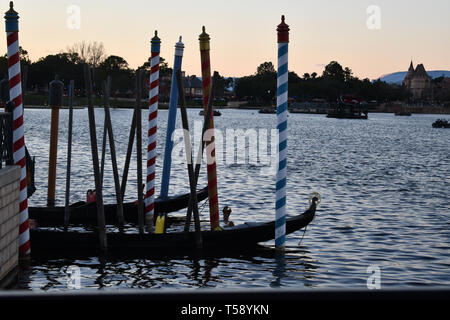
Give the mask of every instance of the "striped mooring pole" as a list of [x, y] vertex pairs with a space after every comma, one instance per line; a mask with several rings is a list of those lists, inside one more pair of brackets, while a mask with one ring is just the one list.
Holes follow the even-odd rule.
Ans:
[[18, 21], [19, 17], [17, 12], [13, 10], [13, 3], [11, 0], [9, 11], [5, 12], [5, 16], [7, 39], [8, 70], [9, 78], [9, 88], [10, 100], [14, 103], [13, 120], [13, 156], [14, 164], [21, 167], [20, 193], [19, 200], [19, 210], [20, 214], [19, 227], [19, 252], [20, 256], [25, 257], [30, 255], [30, 244], [28, 206], [26, 161], [25, 150], [24, 127], [22, 96], [21, 74], [19, 48], [18, 31], [19, 33]]
[[201, 31], [204, 31], [199, 35], [201, 57], [202, 79], [203, 102], [204, 110], [204, 122], [209, 121], [209, 130], [212, 130], [211, 139], [206, 142], [207, 171], [209, 204], [210, 214], [210, 220], [211, 230], [216, 230], [220, 228], [219, 206], [218, 199], [217, 176], [215, 154], [215, 146], [213, 130], [214, 130], [213, 109], [211, 109], [211, 114], [207, 114], [207, 110], [211, 87], [211, 76], [210, 53], [210, 36], [206, 33], [204, 25]]
[[174, 63], [171, 86], [170, 99], [167, 128], [167, 132], [165, 144], [165, 148], [163, 168], [161, 186], [160, 197], [167, 197], [169, 192], [170, 176], [171, 167], [173, 144], [172, 136], [175, 129], [177, 111], [178, 99], [179, 94], [176, 76], [178, 70], [181, 70], [182, 61], [184, 49], [184, 45], [182, 41], [181, 35], [178, 41], [175, 46], [175, 52]]
[[287, 161], [286, 157], [287, 147], [287, 117], [288, 95], [288, 54], [289, 32], [289, 27], [285, 22], [285, 18], [283, 14], [281, 24], [277, 26], [278, 40], [278, 59], [277, 82], [277, 127], [279, 135], [278, 148], [278, 168], [276, 176], [276, 209], [275, 232], [275, 246], [279, 249], [283, 249], [285, 245], [286, 223], [286, 179]]
[[152, 226], [153, 222], [154, 210], [155, 180], [156, 157], [157, 125], [158, 102], [159, 88], [159, 73], [160, 51], [160, 46], [161, 42], [157, 35], [157, 31], [155, 31], [155, 35], [151, 40], [151, 63], [150, 77], [149, 100], [148, 131], [147, 163], [146, 191], [145, 198], [145, 218], [147, 226]]

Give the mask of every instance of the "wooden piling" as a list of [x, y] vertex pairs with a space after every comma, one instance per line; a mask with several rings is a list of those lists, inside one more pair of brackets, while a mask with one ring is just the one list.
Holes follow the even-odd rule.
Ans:
[[136, 103], [135, 107], [136, 117], [136, 141], [137, 163], [137, 174], [138, 206], [138, 217], [139, 231], [142, 235], [144, 232], [144, 221], [143, 198], [142, 173], [142, 111], [141, 106], [142, 84], [142, 70], [138, 70], [136, 73]]
[[196, 248], [202, 248], [202, 241], [200, 221], [198, 207], [198, 201], [196, 192], [197, 186], [197, 181], [195, 178], [193, 166], [192, 148], [191, 143], [189, 129], [187, 114], [185, 103], [185, 98], [181, 75], [181, 70], [176, 71], [176, 78], [178, 87], [180, 104], [180, 108], [184, 133], [185, 149], [187, 161], [187, 165], [190, 185], [190, 191], [191, 193], [189, 202], [192, 204], [192, 209], [194, 214], [195, 228], [195, 232]]
[[88, 110], [89, 122], [91, 145], [93, 165], [96, 193], [97, 218], [98, 222], [98, 232], [100, 244], [100, 249], [105, 252], [107, 248], [107, 242], [105, 222], [104, 208], [103, 203], [102, 188], [100, 178], [100, 173], [98, 153], [97, 139], [95, 121], [95, 116], [93, 104], [92, 93], [92, 85], [90, 67], [86, 64], [84, 66], [84, 72], [86, 92], [88, 100]]
[[[197, 186], [201, 165], [204, 149], [206, 144], [204, 140], [204, 136], [206, 131], [210, 128], [210, 121], [205, 120], [203, 125], [201, 139], [197, 156], [197, 161], [196, 161], [194, 177], [195, 179], [195, 185]], [[218, 72], [214, 72], [211, 87], [211, 91], [209, 97], [206, 114], [212, 117], [213, 115], [213, 111], [214, 93], [218, 78]], [[185, 222], [184, 232], [189, 232], [192, 215], [193, 209], [193, 204], [190, 198]]]
[[105, 124], [105, 128], [107, 132], [109, 139], [109, 144], [111, 155], [111, 159], [115, 186], [117, 207], [117, 217], [119, 225], [119, 228], [123, 228], [124, 221], [123, 206], [123, 197], [122, 199], [120, 184], [118, 171], [116, 154], [114, 138], [111, 120], [110, 111], [110, 106], [109, 101], [110, 97], [111, 79], [108, 75], [106, 83], [103, 84], [104, 88], [104, 94]]
[[55, 204], [56, 173], [57, 167], [58, 140], [59, 118], [59, 111], [62, 105], [63, 87], [63, 83], [59, 79], [57, 75], [54, 80], [50, 82], [49, 89], [49, 102], [51, 109], [51, 116], [50, 139], [49, 157], [48, 178], [47, 201], [47, 205], [52, 208]]
[[136, 116], [137, 112], [135, 107], [133, 114], [132, 122], [131, 124], [128, 144], [126, 157], [123, 174], [122, 176], [121, 189], [121, 194], [123, 200], [125, 198], [125, 194], [127, 181], [129, 170], [134, 141], [136, 129]]
[[55, 204], [55, 198], [56, 178], [57, 156], [58, 133], [59, 111], [60, 106], [56, 107], [52, 107], [51, 110], [50, 148], [49, 151], [49, 161], [47, 198], [47, 205], [52, 208]]
[[[100, 174], [102, 186], [103, 186], [104, 172], [105, 161], [106, 153], [106, 146], [107, 132], [106, 113], [105, 114], [104, 123], [102, 141], [102, 150], [101, 157]], [[105, 98], [105, 92], [104, 94], [104, 100]]]
[[74, 80], [71, 80], [69, 87], [69, 113], [68, 136], [67, 160], [66, 171], [66, 180], [65, 203], [64, 226], [66, 232], [68, 227], [69, 222], [70, 212], [70, 208], [69, 204], [70, 200], [70, 186], [71, 164], [72, 142], [72, 137], [73, 115], [73, 100]]

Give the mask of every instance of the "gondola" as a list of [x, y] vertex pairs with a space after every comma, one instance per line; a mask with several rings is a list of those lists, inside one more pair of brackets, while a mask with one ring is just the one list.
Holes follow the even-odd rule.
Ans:
[[[37, 226], [46, 227], [56, 227], [64, 225], [64, 217], [65, 207], [29, 207], [29, 217], [34, 220]], [[69, 223], [73, 225], [97, 225], [96, 202], [88, 203], [81, 201], [70, 206], [70, 216]], [[187, 207], [189, 202], [190, 194], [188, 193], [178, 196], [173, 196], [165, 198], [157, 198], [155, 201], [155, 214], [168, 213], [180, 210]], [[137, 204], [135, 203], [123, 203], [124, 220], [128, 223], [138, 223]], [[106, 224], [113, 225], [117, 224], [117, 204], [106, 204], [104, 208]], [[197, 192], [197, 197], [198, 201], [202, 201], [206, 199], [208, 195], [208, 190], [206, 186], [205, 188]]]
[[[107, 255], [146, 255], [150, 253], [188, 252], [195, 249], [195, 232], [179, 232], [159, 234], [131, 234], [114, 232], [107, 234]], [[99, 246], [98, 235], [94, 232], [65, 232], [61, 230], [37, 230], [30, 230], [32, 250], [32, 256], [37, 258], [55, 254], [68, 256], [73, 255], [80, 255], [91, 256], [99, 253]], [[227, 251], [255, 247], [260, 243], [274, 239], [275, 231], [275, 221], [263, 223], [247, 223], [229, 228], [225, 228], [220, 231], [202, 231], [203, 249], [218, 252], [222, 250]], [[299, 215], [286, 219], [286, 235], [306, 227], [315, 217], [317, 198], [314, 198], [309, 209]]]
[[[220, 111], [214, 110], [213, 113], [214, 116], [221, 116], [221, 112]], [[204, 115], [204, 111], [203, 110], [199, 112], [199, 115], [202, 116]]]

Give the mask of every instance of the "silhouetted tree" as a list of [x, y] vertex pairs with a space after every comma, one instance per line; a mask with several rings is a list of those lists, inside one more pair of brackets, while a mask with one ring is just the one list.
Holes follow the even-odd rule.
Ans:
[[323, 72], [322, 77], [325, 78], [340, 81], [344, 81], [345, 79], [345, 75], [344, 71], [342, 67], [339, 63], [335, 61], [331, 61], [325, 68]]
[[71, 46], [67, 48], [67, 52], [71, 54], [78, 54], [78, 55], [82, 62], [87, 63], [93, 67], [93, 68], [97, 68], [104, 60], [106, 55], [103, 43], [95, 41], [91, 43], [87, 43], [86, 41], [82, 41]]
[[268, 74], [276, 73], [275, 68], [272, 62], [265, 62], [261, 64], [260, 64], [257, 69], [257, 75], [261, 75]]

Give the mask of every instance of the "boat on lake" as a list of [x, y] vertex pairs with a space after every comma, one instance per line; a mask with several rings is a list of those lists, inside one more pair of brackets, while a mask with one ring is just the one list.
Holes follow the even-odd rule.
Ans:
[[412, 115], [411, 112], [406, 111], [402, 111], [400, 112], [396, 112], [395, 115], [398, 116], [410, 116]]
[[[214, 110], [213, 115], [216, 116], [220, 116], [222, 115], [220, 111], [216, 110]], [[204, 116], [204, 112], [203, 110], [199, 112], [200, 117], [201, 116]]]
[[336, 106], [332, 110], [328, 112], [327, 116], [328, 118], [349, 119], [368, 119], [368, 114], [367, 110], [363, 110], [361, 103], [359, 100], [351, 96], [341, 96]]
[[433, 128], [450, 128], [450, 122], [448, 120], [444, 119], [437, 119], [432, 125]]
[[259, 113], [264, 114], [276, 114], [277, 112], [276, 108], [270, 107], [266, 107], [268, 108], [263, 108], [259, 110]]

